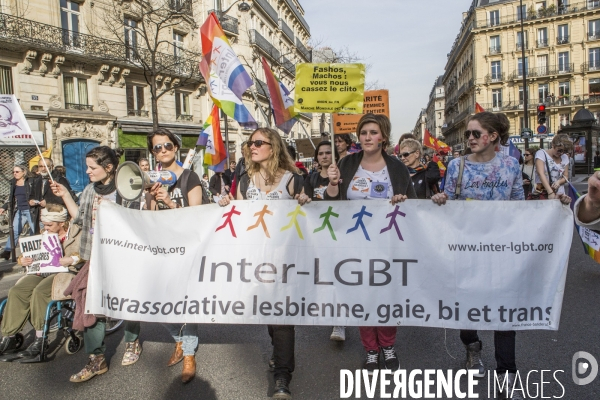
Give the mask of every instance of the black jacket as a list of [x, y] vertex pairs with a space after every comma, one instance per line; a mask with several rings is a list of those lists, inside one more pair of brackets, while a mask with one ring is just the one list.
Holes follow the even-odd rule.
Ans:
[[[51, 182], [48, 178], [44, 184], [44, 178], [40, 175], [34, 179], [33, 187], [33, 191], [31, 199], [34, 199], [40, 201], [44, 200], [50, 204], [59, 204], [64, 206], [64, 202], [62, 198], [54, 195], [50, 187]], [[64, 176], [55, 174], [53, 172], [52, 177], [56, 182], [62, 184], [70, 193], [72, 190], [68, 181]]]
[[[404, 194], [410, 199], [415, 199], [417, 198], [408, 169], [403, 163], [397, 159], [390, 156], [386, 153], [382, 152], [389, 173], [394, 195]], [[343, 158], [338, 165], [341, 175], [341, 181], [339, 184], [339, 193], [337, 197], [333, 198], [328, 195], [325, 190], [325, 200], [347, 200], [347, 191], [352, 180], [355, 175], [362, 160], [364, 152], [350, 154]]]
[[[221, 194], [221, 183], [220, 174], [216, 173], [211, 178], [209, 182], [209, 189], [212, 194], [220, 196]], [[231, 182], [227, 176], [223, 173], [222, 175], [225, 185], [231, 187]]]
[[[0, 207], [10, 213], [11, 216], [10, 221], [11, 225], [13, 220], [15, 212], [17, 211], [15, 193], [16, 181], [15, 177], [10, 180], [10, 194], [7, 202]], [[33, 186], [34, 180], [29, 178], [25, 178], [25, 182], [24, 184], [26, 193], [25, 191], [27, 202], [31, 198], [31, 194], [33, 190]]]
[[439, 168], [436, 164], [436, 168], [424, 168], [420, 169], [411, 177], [417, 197], [420, 199], [427, 199], [431, 198], [433, 194], [437, 193], [437, 184], [440, 178], [440, 173]]

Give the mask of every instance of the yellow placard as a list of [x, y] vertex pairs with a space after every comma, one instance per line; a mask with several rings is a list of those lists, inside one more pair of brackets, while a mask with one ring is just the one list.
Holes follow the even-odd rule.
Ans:
[[341, 112], [360, 115], [363, 111], [363, 104], [365, 73], [365, 64], [337, 64], [319, 63], [317, 64], [297, 64], [296, 69], [295, 108], [296, 112], [307, 112], [328, 113]]
[[[389, 94], [388, 90], [373, 90], [364, 92], [364, 103], [363, 112], [366, 113], [380, 114], [385, 115], [389, 118], [390, 114], [389, 109]], [[360, 119], [364, 114], [343, 114], [333, 113], [334, 134], [341, 134], [356, 133], [357, 126]]]

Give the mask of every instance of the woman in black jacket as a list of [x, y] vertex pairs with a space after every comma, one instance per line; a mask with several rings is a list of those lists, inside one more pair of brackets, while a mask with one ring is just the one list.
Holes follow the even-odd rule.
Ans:
[[0, 208], [0, 215], [8, 210], [10, 218], [9, 219], [13, 232], [13, 241], [8, 239], [4, 250], [1, 256], [8, 261], [13, 247], [12, 242], [16, 243], [27, 221], [29, 226], [30, 234], [33, 234], [34, 226], [31, 216], [30, 209], [29, 200], [32, 190], [32, 182], [29, 178], [29, 172], [26, 166], [22, 165], [15, 165], [13, 168], [13, 178], [10, 182], [10, 195], [7, 202]]
[[439, 168], [430, 168], [424, 165], [420, 162], [422, 145], [417, 140], [411, 139], [407, 139], [400, 143], [399, 159], [408, 167], [416, 194], [419, 199], [429, 199], [439, 191], [437, 184], [440, 178], [440, 173]]
[[[415, 199], [416, 195], [407, 167], [400, 161], [388, 155], [385, 150], [390, 143], [391, 124], [387, 116], [370, 114], [363, 115], [357, 126], [357, 135], [362, 148], [361, 152], [348, 155], [341, 160], [338, 167], [334, 162], [328, 169], [329, 183], [325, 192], [325, 200], [369, 200], [388, 199], [393, 204], [404, 201], [408, 198]], [[399, 368], [399, 363], [394, 347], [396, 336], [396, 327], [361, 327], [359, 329], [362, 343], [367, 353], [364, 367], [371, 376], [375, 369], [379, 369], [379, 355], [382, 351], [386, 368], [394, 371]], [[301, 195], [300, 202], [304, 199]]]

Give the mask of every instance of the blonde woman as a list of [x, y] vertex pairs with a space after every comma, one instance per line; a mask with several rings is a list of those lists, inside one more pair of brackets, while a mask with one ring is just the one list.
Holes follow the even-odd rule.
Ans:
[[565, 194], [564, 184], [568, 182], [569, 170], [569, 154], [573, 148], [573, 144], [566, 134], [560, 134], [553, 137], [551, 144], [551, 148], [547, 150], [541, 149], [536, 152], [535, 157], [535, 175], [536, 191], [547, 195], [547, 199], [554, 199], [561, 194]]
[[[240, 179], [236, 195], [236, 200], [289, 200], [298, 198], [302, 190], [303, 179], [300, 175], [280, 136], [275, 130], [268, 128], [259, 128], [252, 133], [244, 148], [247, 171]], [[295, 330], [293, 325], [268, 325], [268, 330], [273, 346], [273, 355], [269, 364], [274, 369], [275, 387], [274, 399], [291, 399], [291, 394], [289, 386], [295, 366], [294, 354], [295, 338]], [[229, 197], [225, 196], [218, 203], [222, 206], [227, 206], [230, 202]]]

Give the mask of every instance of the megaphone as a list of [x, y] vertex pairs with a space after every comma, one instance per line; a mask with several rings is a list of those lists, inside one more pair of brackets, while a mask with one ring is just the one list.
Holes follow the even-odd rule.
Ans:
[[149, 188], [158, 182], [164, 187], [172, 186], [176, 183], [177, 177], [173, 172], [165, 170], [143, 172], [135, 162], [127, 161], [120, 165], [117, 170], [115, 179], [117, 191], [123, 200], [128, 201], [135, 201], [143, 194], [144, 190]]

